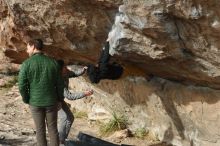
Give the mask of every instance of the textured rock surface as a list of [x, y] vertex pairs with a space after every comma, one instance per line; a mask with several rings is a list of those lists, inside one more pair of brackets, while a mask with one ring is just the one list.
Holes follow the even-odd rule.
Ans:
[[132, 1], [126, 0], [124, 5], [121, 5], [119, 9], [119, 13], [115, 20], [115, 24], [109, 36], [114, 36], [112, 40], [111, 39], [112, 52], [117, 54], [126, 61], [131, 62], [136, 64], [146, 72], [152, 74], [165, 78], [180, 81], [185, 83], [189, 81], [192, 83], [219, 88], [220, 59], [219, 58], [220, 54], [219, 50], [220, 44], [218, 43], [220, 27], [218, 14], [219, 12], [219, 3], [212, 1], [193, 0], [185, 1], [179, 0], [175, 1], [171, 0], [162, 1], [158, 0], [154, 1], [146, 1], [142, 0], [138, 1]]
[[4, 52], [2, 51], [4, 50], [0, 50], [0, 65], [1, 63], [0, 70], [0, 74], [3, 73], [3, 74], [7, 74], [11, 73], [18, 72], [19, 68], [19, 64], [17, 64], [11, 63], [11, 59], [5, 56]]
[[[98, 85], [93, 86], [80, 77], [76, 79], [71, 79], [71, 86], [74, 91], [82, 91], [88, 88], [93, 88], [95, 92], [93, 96], [81, 100], [73, 101], [68, 101], [76, 108], [80, 110], [87, 111], [89, 115], [102, 107], [102, 111], [121, 113], [128, 117], [130, 125], [129, 124], [129, 129], [134, 132], [138, 129], [144, 128], [149, 131], [147, 136], [149, 140], [159, 140], [164, 142], [171, 143], [176, 146], [216, 146], [220, 145], [220, 138], [219, 134], [220, 124], [220, 104], [219, 99], [220, 91], [211, 89], [206, 87], [198, 87], [182, 85], [177, 83], [168, 81], [160, 78], [153, 78], [150, 82], [141, 77], [131, 77], [115, 81], [104, 80]], [[103, 114], [102, 117], [112, 118], [108, 114]], [[93, 116], [91, 120], [98, 120], [101, 118]]]
[[89, 62], [94, 61], [98, 54], [97, 53], [101, 47], [101, 42], [104, 42], [112, 25], [114, 16], [113, 14], [120, 2], [105, 0], [93, 0], [89, 1], [85, 0], [51, 0], [45, 1], [37, 0], [33, 1], [13, 0], [0, 0], [0, 7], [1, 14], [0, 19], [1, 27], [0, 42], [1, 46], [0, 47], [6, 50], [6, 55], [11, 57], [16, 62], [20, 62], [27, 57], [23, 50], [26, 46], [25, 43], [30, 38], [42, 38], [46, 45], [46, 51], [50, 56], [54, 56], [57, 58], [62, 58], [69, 62], [78, 61]]
[[[153, 74], [168, 79], [175, 80], [187, 83], [218, 88], [220, 81], [219, 76], [220, 72], [219, 67], [219, 45], [218, 40], [220, 27], [218, 14], [219, 12], [219, 3], [215, 1], [209, 1], [195, 0], [183, 1], [179, 0], [175, 1], [171, 0], [162, 1], [158, 0], [154, 1], [136, 0], [138, 1], [126, 0], [122, 1], [118, 0], [102, 0], [88, 1], [84, 0], [80, 1], [75, 0], [49, 1], [43, 1], [1, 0], [1, 13], [0, 20], [1, 22], [0, 47], [5, 50], [5, 54], [10, 57], [16, 62], [20, 62], [27, 57], [23, 50], [26, 42], [28, 38], [43, 38], [46, 44], [46, 53], [57, 58], [62, 58], [71, 63], [82, 62], [87, 63], [96, 61], [101, 47], [107, 36], [114, 22], [113, 31], [108, 35], [115, 36], [110, 40], [112, 49], [111, 52], [124, 63], [135, 65], [135, 67], [141, 68], [146, 74]], [[119, 14], [117, 12], [119, 6]]]
[[51, 56], [58, 58], [62, 58], [71, 63], [81, 62], [86, 63], [96, 61], [102, 45], [107, 37], [109, 31], [114, 22], [113, 29], [109, 35], [114, 37], [110, 40], [112, 49], [111, 53], [125, 64], [129, 64], [142, 69], [145, 74], [152, 74], [164, 78], [197, 85], [208, 86], [215, 88], [220, 88], [219, 50], [218, 35], [220, 28], [218, 13], [219, 13], [219, 3], [215, 1], [190, 0], [186, 1], [179, 0], [175, 1], [171, 0], [162, 1], [158, 0], [153, 1], [141, 0], [134, 1], [130, 0], [126, 0], [122, 1], [118, 0], [81, 0], [43, 1], [1, 0], [1, 13], [0, 20], [1, 22], [0, 47], [5, 50], [5, 54], [10, 57], [16, 62], [20, 62], [28, 56], [24, 53], [25, 43], [28, 38], [43, 38], [46, 45], [46, 52]]

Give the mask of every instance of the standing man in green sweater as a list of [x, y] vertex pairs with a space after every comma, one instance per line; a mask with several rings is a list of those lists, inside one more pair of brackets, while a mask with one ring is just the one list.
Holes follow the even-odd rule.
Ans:
[[[41, 39], [36, 39], [28, 42], [27, 46], [27, 50], [26, 50], [30, 57], [23, 62], [19, 74], [19, 90], [22, 97], [24, 103], [29, 104], [33, 119], [35, 124], [37, 141], [38, 146], [47, 146], [46, 133], [46, 126], [47, 124], [50, 141], [50, 146], [59, 146], [59, 142], [57, 126], [57, 105], [59, 101], [63, 101], [63, 85], [57, 62], [53, 59], [47, 56], [42, 53], [43, 43]], [[45, 123], [46, 120], [46, 125]]]

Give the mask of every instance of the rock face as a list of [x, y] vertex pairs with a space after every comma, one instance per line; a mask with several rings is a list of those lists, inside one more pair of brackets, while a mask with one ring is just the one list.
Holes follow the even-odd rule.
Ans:
[[[68, 63], [85, 63], [94, 63], [98, 60], [99, 53], [106, 39], [110, 37], [110, 44], [111, 48], [110, 52], [113, 56], [113, 60], [119, 61], [125, 68], [128, 78], [123, 80], [111, 82], [102, 82], [98, 87], [113, 96], [119, 98], [120, 103], [127, 101], [124, 103], [133, 113], [134, 117], [142, 121], [143, 125], [148, 125], [150, 129], [155, 131], [161, 140], [172, 142], [177, 145], [215, 145], [219, 145], [219, 102], [220, 94], [218, 90], [220, 89], [220, 44], [218, 40], [220, 37], [220, 27], [219, 8], [220, 4], [218, 1], [198, 0], [104, 0], [37, 0], [32, 1], [16, 0], [0, 0], [0, 47], [6, 56], [10, 58], [12, 62], [21, 63], [27, 56], [24, 49], [29, 38], [42, 38], [45, 43], [45, 53], [56, 58], [62, 58]], [[155, 76], [150, 82], [146, 81], [147, 76]], [[107, 99], [102, 102], [106, 103]], [[111, 88], [115, 86], [118, 88]]]
[[113, 48], [112, 52], [117, 54], [127, 62], [135, 63], [147, 73], [169, 79], [203, 85], [212, 87], [219, 88], [219, 70], [220, 57], [218, 38], [219, 38], [218, 33], [220, 29], [218, 13], [219, 13], [219, 3], [213, 1], [211, 2], [198, 0], [194, 1], [185, 1], [179, 0], [175, 1], [171, 0], [161, 1], [160, 0], [154, 1], [131, 1], [127, 0], [119, 8], [119, 13], [116, 17], [113, 29], [109, 35], [114, 37], [111, 41], [112, 47]]
[[110, 39], [111, 47], [111, 53], [124, 64], [130, 64], [134, 67], [139, 68], [145, 73], [176, 81], [215, 88], [220, 88], [219, 52], [218, 33], [220, 29], [220, 21], [218, 16], [220, 3], [213, 1], [191, 0], [187, 1], [177, 0], [178, 1], [168, 0], [164, 1], [158, 0], [153, 1], [139, 0], [135, 1], [129, 0], [80, 0], [44, 1], [0, 0], [1, 20], [0, 47], [5, 50], [5, 54], [11, 58], [15, 62], [21, 62], [28, 56], [24, 53], [25, 43], [30, 38], [42, 38], [46, 44], [45, 51], [51, 56], [58, 58], [62, 58], [69, 63], [85, 63], [94, 62], [97, 60], [100, 50], [110, 31], [113, 24], [114, 25], [109, 36], [114, 36]]
[[[75, 108], [83, 111], [87, 111], [89, 115], [94, 115], [94, 111], [106, 111], [101, 113], [103, 115], [89, 117], [92, 121], [96, 120], [98, 121], [103, 117], [110, 119], [109, 113], [115, 112], [119, 114], [123, 113], [124, 116], [128, 117], [128, 128], [133, 132], [138, 131], [136, 130], [145, 128], [148, 132], [147, 139], [151, 141], [159, 140], [175, 146], [220, 146], [220, 140], [219, 132], [220, 122], [220, 104], [219, 99], [220, 91], [211, 89], [206, 87], [199, 87], [182, 85], [178, 83], [172, 82], [156, 77], [147, 82], [145, 78], [139, 77], [128, 77], [115, 81], [104, 80], [98, 85], [92, 85], [87, 83], [85, 79], [81, 78], [77, 78], [71, 79], [71, 87], [73, 90], [78, 92], [90, 88], [94, 89], [94, 95], [80, 100], [72, 101], [67, 101]], [[146, 144], [142, 145], [146, 146]]]
[[0, 75], [1, 73], [3, 74], [7, 74], [14, 73], [19, 71], [19, 64], [17, 64], [11, 63], [10, 58], [6, 57], [3, 51], [4, 50], [0, 50], [0, 65], [1, 63], [0, 70]]
[[90, 0], [92, 1], [84, 0], [58, 0], [54, 1], [50, 0], [46, 1], [42, 1], [38, 0], [34, 1], [30, 1], [0, 0], [0, 5], [1, 17], [0, 15], [1, 30], [0, 47], [5, 50], [5, 54], [13, 59], [14, 62], [22, 62], [27, 56], [24, 52], [26, 45], [25, 43], [31, 38], [42, 38], [46, 45], [45, 50], [51, 56], [64, 59], [68, 62], [78, 61], [83, 62], [94, 62], [97, 57], [101, 44], [107, 37], [107, 35], [112, 26], [114, 15], [113, 15], [118, 8], [120, 1], [98, 0]]

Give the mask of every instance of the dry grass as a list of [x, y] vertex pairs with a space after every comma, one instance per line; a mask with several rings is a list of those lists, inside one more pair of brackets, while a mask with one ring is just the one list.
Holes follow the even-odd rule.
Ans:
[[83, 111], [75, 110], [77, 109], [73, 108], [72, 111], [74, 115], [75, 118], [80, 118], [78, 119], [83, 118], [88, 118], [88, 116], [87, 112]]

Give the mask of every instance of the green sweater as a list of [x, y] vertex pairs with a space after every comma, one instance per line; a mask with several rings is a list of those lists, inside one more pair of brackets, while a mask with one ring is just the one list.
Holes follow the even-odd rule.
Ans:
[[59, 67], [56, 61], [53, 59], [46, 56], [41, 53], [38, 53], [33, 55], [22, 63], [21, 70], [20, 68], [18, 83], [19, 81], [19, 90], [23, 100], [26, 103], [35, 106], [39, 106], [43, 107], [55, 105], [58, 101], [62, 101], [63, 99], [63, 83], [60, 72]]

